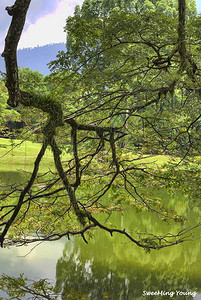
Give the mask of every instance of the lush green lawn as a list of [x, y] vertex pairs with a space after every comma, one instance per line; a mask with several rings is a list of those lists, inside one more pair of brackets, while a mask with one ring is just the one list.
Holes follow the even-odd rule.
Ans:
[[[39, 143], [35, 143], [28, 141], [24, 141], [22, 144], [21, 140], [12, 140], [11, 142], [11, 139], [0, 138], [0, 171], [16, 171], [20, 169], [23, 169], [27, 171], [31, 171], [33, 168], [34, 162], [37, 155], [37, 154], [40, 150], [41, 145]], [[50, 149], [47, 149], [47, 150], [42, 160], [41, 168], [43, 172], [44, 171], [54, 167], [53, 157]], [[67, 155], [65, 155], [65, 159], [68, 159]]]
[[[0, 138], [0, 171], [16, 171], [19, 169], [23, 169], [27, 171], [31, 171], [33, 169], [33, 165], [38, 152], [40, 151], [41, 144], [37, 143], [34, 143], [30, 141], [24, 141], [23, 144], [21, 140], [15, 140]], [[130, 152], [126, 153], [124, 152], [121, 157], [121, 159], [131, 160], [139, 158], [141, 159], [132, 161], [137, 164], [142, 163], [152, 166], [152, 168], [155, 163], [158, 167], [168, 162], [173, 161], [179, 162], [179, 158], [172, 157], [167, 155], [145, 155], [141, 157], [134, 155]], [[41, 167], [41, 171], [45, 171], [49, 169], [53, 169], [54, 167], [53, 157], [50, 149], [47, 149], [42, 161]], [[70, 158], [70, 154], [65, 154], [62, 158], [63, 160], [67, 160]], [[201, 159], [199, 156], [199, 162], [195, 161], [196, 164], [200, 164]]]
[[134, 155], [133, 153], [128, 151], [127, 153], [125, 152], [122, 153], [121, 160], [132, 161], [133, 161], [134, 164], [138, 165], [140, 164], [141, 166], [146, 164], [147, 167], [153, 167], [153, 168], [162, 166], [163, 165], [172, 162], [179, 162], [179, 158], [177, 157], [172, 156], [168, 155], [164, 155], [144, 154], [143, 155], [137, 154]]

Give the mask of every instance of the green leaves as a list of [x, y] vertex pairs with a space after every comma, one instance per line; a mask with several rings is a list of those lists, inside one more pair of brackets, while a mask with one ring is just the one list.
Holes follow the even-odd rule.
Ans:
[[43, 300], [46, 299], [50, 300], [54, 300], [58, 299], [58, 294], [56, 297], [56, 294], [52, 285], [45, 279], [41, 279], [37, 281], [32, 281], [30, 280], [22, 274], [21, 273], [19, 277], [11, 277], [7, 275], [3, 274], [0, 279], [0, 285], [1, 291], [5, 292], [9, 298], [1, 298], [3, 299], [16, 300], [14, 299], [22, 300], [26, 298], [24, 297], [32, 297], [31, 299], [39, 299]]
[[[97, 226], [112, 233], [116, 231], [125, 235], [136, 244], [159, 249], [160, 245], [155, 246], [155, 236], [150, 240], [141, 239], [141, 243], [131, 237], [127, 231], [106, 228], [92, 216], [100, 213], [125, 209], [124, 203], [143, 212], [150, 211], [165, 221], [184, 223], [184, 216], [179, 214], [176, 209], [163, 203], [163, 199], [149, 194], [147, 189], [144, 193], [139, 190], [141, 186], [162, 188], [165, 184], [169, 188], [180, 186], [186, 173], [190, 184], [199, 178], [196, 172], [188, 173], [189, 164], [183, 166], [183, 173], [176, 168], [180, 161], [185, 161], [186, 157], [200, 155], [200, 59], [199, 55], [200, 35], [196, 27], [200, 20], [195, 17], [192, 23], [188, 21], [186, 39], [182, 40], [188, 50], [185, 58], [188, 63], [181, 69], [181, 54], [179, 50], [179, 39], [178, 22], [175, 16], [175, 1], [100, 1], [84, 1], [82, 9], [76, 8], [75, 16], [68, 18], [66, 27], [67, 37], [67, 52], [61, 52], [58, 56], [58, 60], [50, 63], [53, 73], [45, 79], [41, 74], [27, 69], [19, 71], [21, 94], [26, 122], [33, 126], [42, 122], [46, 116], [50, 118], [43, 132], [52, 148], [58, 173], [49, 171], [48, 176], [38, 175], [39, 181], [36, 185], [32, 184], [21, 204], [20, 211], [16, 217], [10, 238], [18, 243], [23, 232], [26, 241], [30, 233], [36, 232], [38, 239], [52, 239], [71, 234], [81, 234], [85, 241], [84, 233], [92, 227]], [[61, 149], [72, 154], [68, 161], [62, 162], [60, 158]], [[2, 226], [9, 224], [9, 218], [12, 211], [7, 214], [7, 207], [3, 207], [5, 220]], [[86, 222], [81, 230], [76, 216], [83, 222], [83, 216]], [[176, 165], [172, 166], [171, 161], [176, 157]], [[31, 114], [27, 113], [27, 107], [32, 107]], [[169, 245], [164, 238], [164, 246]], [[10, 195], [8, 191], [6, 196], [9, 200]], [[20, 195], [20, 189], [15, 191]], [[172, 171], [169, 166], [176, 169]], [[165, 160], [167, 165], [163, 166]]]
[[20, 120], [20, 114], [15, 110], [11, 110], [8, 108], [7, 101], [8, 97], [7, 90], [5, 87], [5, 85], [3, 79], [0, 79], [0, 115], [1, 119], [0, 123], [1, 125], [1, 129], [6, 129], [6, 123], [9, 121], [16, 121]]

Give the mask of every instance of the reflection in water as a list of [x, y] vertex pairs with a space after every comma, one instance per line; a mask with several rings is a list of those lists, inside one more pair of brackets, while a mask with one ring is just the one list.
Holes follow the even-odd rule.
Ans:
[[[143, 291], [164, 291], [168, 292], [175, 291], [191, 291], [191, 293], [201, 291], [201, 271], [199, 270], [200, 262], [200, 254], [197, 250], [200, 249], [200, 243], [196, 244], [196, 251], [192, 253], [185, 252], [182, 246], [178, 246], [176, 251], [167, 252], [167, 251], [156, 253], [147, 254], [139, 249], [133, 249], [132, 256], [130, 251], [133, 246], [120, 244], [119, 249], [112, 250], [117, 247], [117, 243], [113, 242], [112, 247], [108, 246], [111, 242], [110, 238], [104, 238], [98, 235], [96, 243], [98, 239], [98, 244], [80, 245], [82, 243], [78, 238], [72, 243], [67, 243], [64, 250], [63, 257], [58, 260], [56, 278], [57, 276], [57, 288], [60, 292], [63, 288], [63, 299], [66, 299], [66, 294], [74, 292], [74, 299], [82, 299], [81, 294], [89, 297], [86, 299], [155, 299], [142, 296]], [[192, 297], [180, 296], [179, 299], [192, 299]], [[165, 298], [160, 296], [156, 299], [170, 299], [170, 297]], [[184, 259], [187, 255], [191, 260]], [[142, 260], [145, 255], [146, 257], [145, 261]], [[194, 257], [192, 260], [191, 255]]]
[[[19, 276], [22, 272], [27, 276], [32, 279], [47, 278], [51, 281], [55, 279], [55, 265], [62, 252], [63, 247], [65, 243], [65, 239], [55, 242], [34, 243], [27, 246], [21, 247], [15, 247], [5, 248], [1, 249], [0, 262], [0, 275], [4, 273], [10, 276]], [[1, 297], [1, 291], [0, 294]]]
[[[182, 300], [192, 299], [195, 294], [201, 293], [201, 272], [200, 268], [201, 264], [201, 244], [200, 240], [193, 242], [185, 243], [158, 251], [152, 251], [149, 255], [142, 249], [130, 243], [124, 238], [117, 235], [112, 238], [106, 233], [99, 230], [94, 230], [94, 237], [90, 239], [88, 244], [84, 244], [80, 238], [76, 238], [70, 242], [66, 243], [62, 257], [57, 261], [56, 276], [57, 280], [56, 287], [60, 293], [62, 290], [63, 299], [122, 299], [178, 299]], [[112, 217], [112, 223], [121, 224], [130, 229], [137, 228], [159, 233], [178, 230], [178, 225], [173, 226], [160, 222], [158, 218], [149, 214], [144, 218], [129, 209], [123, 217], [117, 214]], [[165, 296], [150, 296], [145, 293], [149, 291], [157, 292], [161, 291], [168, 294]], [[201, 215], [192, 211], [190, 218], [196, 220]], [[184, 204], [179, 209], [184, 210], [185, 204], [179, 195], [179, 201]], [[172, 205], [172, 198], [170, 202]]]
[[[160, 291], [169, 293], [178, 291], [191, 293], [196, 292], [201, 294], [201, 244], [200, 240], [183, 244], [157, 251], [152, 251], [149, 255], [142, 249], [131, 243], [122, 236], [116, 235], [112, 238], [105, 232], [94, 229], [94, 235], [92, 239], [88, 236], [89, 244], [84, 244], [83, 240], [79, 238], [75, 238], [66, 243], [62, 257], [58, 260], [56, 268], [56, 290], [62, 293], [62, 299], [70, 299], [74, 300], [83, 299], [101, 300], [106, 299], [116, 300], [121, 299], [142, 299], [146, 300], [150, 299], [174, 299], [185, 300], [192, 299], [192, 295], [186, 296], [174, 296], [170, 298], [170, 294], [166, 296], [143, 296], [143, 293], [151, 291], [154, 292]], [[0, 259], [1, 271], [11, 276], [18, 276], [22, 272], [31, 279], [37, 279], [40, 277], [54, 279], [55, 270], [51, 263], [56, 260], [63, 244], [59, 242], [49, 245], [45, 248], [42, 246], [36, 249], [42, 249], [39, 253], [35, 250], [29, 255], [24, 258], [20, 258], [16, 259], [16, 253], [8, 253], [9, 249], [3, 249], [2, 255]], [[137, 214], [134, 210], [129, 208], [123, 216], [118, 213], [114, 213], [111, 218], [112, 223], [119, 227], [137, 230], [157, 234], [163, 234], [169, 232], [176, 233], [179, 229], [179, 225], [171, 225], [160, 221], [158, 216], [149, 213]], [[197, 207], [190, 211], [187, 199], [178, 193], [171, 197], [167, 195], [163, 190], [160, 196], [170, 208], [175, 208], [178, 214], [188, 217], [189, 225], [192, 225], [200, 219], [201, 212]], [[7, 172], [2, 172], [0, 176], [4, 182], [10, 183], [11, 174], [8, 176]], [[23, 182], [25, 174], [21, 174], [22, 178], [18, 175], [19, 182]], [[153, 189], [146, 193], [154, 194]], [[17, 182], [15, 177], [12, 182]], [[195, 299], [201, 299], [197, 295]], [[29, 252], [27, 247], [25, 253]], [[160, 191], [156, 191], [157, 196]]]

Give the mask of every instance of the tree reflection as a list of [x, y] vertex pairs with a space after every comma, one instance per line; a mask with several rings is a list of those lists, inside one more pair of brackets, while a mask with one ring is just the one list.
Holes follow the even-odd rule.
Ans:
[[[133, 249], [132, 245], [127, 245], [125, 250], [123, 244], [116, 243], [111, 244], [111, 238], [98, 233], [96, 235], [96, 242], [91, 242], [87, 245], [83, 245], [82, 240], [76, 239], [66, 244], [64, 250], [63, 255], [58, 261], [56, 275], [56, 291], [62, 293], [62, 299], [132, 299], [154, 299], [153, 296], [143, 296], [143, 291], [160, 291], [169, 292], [184, 291], [197, 292], [201, 291], [201, 284], [200, 279], [201, 273], [198, 267], [200, 264], [200, 242], [197, 242], [193, 250], [190, 244], [190, 248], [184, 250], [182, 246], [174, 252], [170, 252], [166, 251], [162, 252], [147, 254], [140, 250]], [[178, 296], [179, 300], [193, 299], [193, 296], [182, 296]], [[156, 299], [170, 299], [170, 296], [162, 296], [158, 295]]]
[[[201, 293], [201, 272], [200, 268], [201, 262], [201, 241], [185, 243], [158, 251], [154, 251], [147, 253], [142, 249], [138, 247], [134, 247], [132, 243], [128, 243], [126, 238], [115, 235], [111, 238], [110, 235], [100, 230], [94, 229], [92, 239], [87, 235], [88, 244], [85, 244], [81, 238], [75, 238], [67, 242], [64, 248], [62, 257], [58, 260], [56, 268], [56, 287], [49, 286], [49, 282], [42, 279], [37, 282], [26, 280], [21, 277], [17, 279], [5, 277], [0, 280], [0, 288], [8, 293], [13, 293], [13, 298], [9, 295], [9, 299], [16, 299], [16, 295], [21, 295], [21, 293], [30, 293], [30, 287], [34, 299], [45, 299], [44, 295], [49, 299], [66, 300], [70, 299], [75, 300], [84, 300], [89, 299], [96, 300], [109, 299], [113, 300], [122, 299], [136, 300], [173, 299], [185, 300], [192, 299], [192, 296], [179, 295], [172, 298], [168, 295], [155, 297], [147, 295], [143, 296], [144, 291], [156, 291], [168, 292], [185, 291]], [[130, 231], [134, 228], [139, 228], [149, 232], [157, 232], [159, 235], [169, 231], [173, 232], [178, 230], [177, 225], [165, 223], [155, 216], [149, 213], [143, 218], [132, 209], [128, 208], [125, 212], [124, 216], [117, 212], [112, 214], [111, 219], [112, 223], [121, 228], [127, 227]], [[161, 191], [161, 197], [171, 205], [178, 206], [178, 213], [181, 209], [184, 216], [188, 211], [188, 203], [184, 197], [178, 193], [172, 196], [165, 194]], [[197, 209], [192, 209], [188, 216], [189, 221], [191, 224], [200, 218], [201, 211]], [[21, 299], [27, 299], [23, 297]]]

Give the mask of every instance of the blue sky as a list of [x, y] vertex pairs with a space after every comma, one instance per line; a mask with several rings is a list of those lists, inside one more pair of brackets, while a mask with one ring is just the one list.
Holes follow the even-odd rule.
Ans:
[[196, 0], [197, 9], [200, 14], [201, 12], [201, 0]]
[[[54, 43], [65, 42], [66, 34], [62, 31], [65, 24], [66, 19], [69, 15], [73, 15], [75, 5], [82, 5], [84, 0], [32, 0], [28, 14], [26, 24], [19, 44], [19, 48], [23, 48], [39, 46], [47, 44]], [[14, 0], [0, 0], [0, 54], [3, 50], [5, 36], [10, 23], [10, 18], [5, 10], [5, 7], [13, 5]], [[201, 13], [201, 0], [196, 0], [198, 12]]]
[[[23, 48], [39, 46], [47, 44], [54, 43], [65, 42], [66, 35], [63, 30], [65, 25], [66, 19], [69, 15], [73, 15], [74, 9], [76, 5], [82, 5], [84, 0], [32, 0], [28, 13], [25, 27], [18, 48]], [[5, 7], [13, 5], [14, 0], [0, 0], [0, 54], [3, 50], [5, 36], [10, 23], [11, 18], [10, 18], [5, 10]]]

